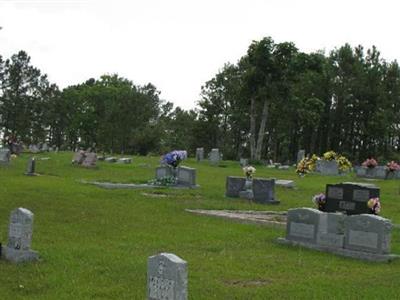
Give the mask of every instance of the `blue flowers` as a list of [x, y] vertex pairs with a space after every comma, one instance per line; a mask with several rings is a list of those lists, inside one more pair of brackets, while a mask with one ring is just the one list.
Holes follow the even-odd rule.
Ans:
[[167, 164], [175, 168], [178, 166], [181, 161], [187, 158], [187, 151], [183, 150], [175, 150], [173, 151], [168, 153], [164, 155], [161, 161], [162, 164]]

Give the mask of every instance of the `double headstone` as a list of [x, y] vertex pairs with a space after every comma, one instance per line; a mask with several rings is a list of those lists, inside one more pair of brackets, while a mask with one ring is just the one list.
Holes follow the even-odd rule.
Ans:
[[172, 167], [165, 165], [167, 166], [160, 166], [156, 168], [156, 179], [162, 179], [162, 178], [174, 176], [174, 171]]
[[372, 168], [364, 167], [361, 166], [356, 168], [356, 173], [357, 177], [371, 178], [378, 179], [395, 179], [400, 178], [400, 171], [390, 171], [384, 166], [377, 166]]
[[0, 164], [9, 164], [10, 160], [11, 154], [10, 150], [5, 148], [1, 148], [0, 151]]
[[188, 300], [188, 277], [187, 262], [183, 260], [174, 254], [168, 253], [162, 253], [148, 258], [147, 275], [147, 299], [152, 300]]
[[372, 198], [379, 197], [380, 191], [378, 187], [372, 184], [357, 183], [351, 182], [346, 182], [338, 184], [330, 184], [326, 185], [326, 204], [323, 210], [326, 212], [334, 212], [339, 211], [344, 212], [349, 215], [356, 214], [360, 214], [369, 213], [369, 209], [366, 203]]
[[15, 263], [25, 262], [29, 261], [33, 261], [38, 259], [38, 252], [31, 250], [31, 244], [33, 229], [33, 222], [34, 214], [30, 211], [24, 208], [18, 208], [11, 212], [10, 219], [9, 229], [8, 242], [6, 246], [2, 248], [1, 254], [5, 259]]
[[209, 160], [211, 165], [218, 165], [220, 163], [221, 157], [220, 153], [218, 148], [213, 148], [209, 154]]
[[196, 161], [199, 162], [204, 160], [204, 148], [196, 148]]

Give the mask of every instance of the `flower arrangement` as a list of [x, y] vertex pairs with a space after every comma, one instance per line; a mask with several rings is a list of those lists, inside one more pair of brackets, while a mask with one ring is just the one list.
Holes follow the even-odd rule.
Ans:
[[312, 197], [312, 202], [317, 206], [318, 210], [323, 211], [324, 208], [326, 203], [326, 197], [324, 193], [320, 193]]
[[150, 180], [149, 179], [148, 184], [159, 186], [167, 186], [176, 185], [177, 183], [177, 178], [173, 176], [166, 176], [161, 178]]
[[397, 163], [393, 161], [392, 161], [388, 163], [387, 162], [386, 169], [391, 172], [392, 172], [400, 170], [400, 165]]
[[375, 159], [371, 157], [372, 158], [367, 158], [362, 164], [363, 167], [373, 168], [377, 166], [378, 164], [378, 163]]
[[381, 209], [380, 199], [377, 197], [375, 198], [371, 198], [367, 203], [368, 208], [369, 208], [371, 213], [375, 215], [378, 215]]
[[186, 159], [187, 157], [187, 151], [181, 150], [175, 150], [173, 151], [168, 153], [163, 156], [161, 162], [162, 164], [166, 164], [171, 166], [174, 168], [176, 168], [182, 160]]
[[253, 174], [256, 172], [256, 168], [255, 168], [251, 166], [245, 166], [247, 167], [243, 167], [243, 169], [242, 169], [244, 173], [247, 178], [248, 179], [252, 179]]
[[352, 166], [351, 162], [344, 156], [340, 155], [336, 157], [336, 162], [337, 160], [339, 170], [343, 172], [349, 170]]
[[323, 155], [323, 159], [328, 160], [326, 161], [330, 161], [335, 160], [338, 155], [337, 154], [337, 153], [331, 150], [332, 151], [325, 152]]
[[305, 174], [315, 170], [316, 166], [316, 162], [320, 159], [317, 155], [313, 154], [311, 158], [306, 158], [308, 157], [301, 159], [297, 165], [296, 172], [296, 173], [300, 175], [300, 176], [304, 176]]

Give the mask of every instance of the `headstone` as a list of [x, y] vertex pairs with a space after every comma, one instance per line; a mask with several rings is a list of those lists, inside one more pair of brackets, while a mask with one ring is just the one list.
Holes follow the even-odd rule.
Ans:
[[113, 163], [117, 161], [117, 158], [115, 157], [107, 157], [103, 160], [106, 162]]
[[31, 144], [29, 147], [30, 152], [35, 153], [39, 153], [40, 151], [39, 147], [37, 147], [39, 146], [35, 144]]
[[298, 208], [294, 209], [289, 209], [287, 216], [287, 222], [286, 239], [291, 241], [295, 241], [313, 244], [317, 244], [317, 236], [320, 217], [323, 212], [316, 209], [308, 208]]
[[25, 174], [29, 176], [33, 176], [37, 175], [35, 173], [35, 166], [36, 162], [34, 157], [31, 157], [28, 161], [27, 170]]
[[45, 152], [49, 151], [49, 147], [47, 143], [43, 143], [41, 150]]
[[386, 179], [387, 177], [387, 173], [388, 173], [386, 168], [384, 167], [386, 166], [378, 166], [374, 168], [373, 168], [375, 172], [375, 174], [374, 178], [381, 179]]
[[187, 262], [175, 255], [170, 253], [162, 253], [148, 258], [147, 283], [147, 299], [152, 300], [188, 300], [188, 277]]
[[369, 199], [379, 197], [380, 191], [378, 187], [374, 185], [370, 184], [359, 183], [349, 182], [337, 184], [330, 184], [326, 185], [326, 204], [324, 210], [326, 212], [334, 212], [339, 211], [344, 212], [349, 215], [357, 214], [361, 214], [368, 213], [369, 209], [367, 203]]
[[118, 159], [117, 163], [126, 164], [131, 164], [132, 162], [132, 158], [121, 158], [119, 159]]
[[239, 197], [239, 193], [243, 190], [245, 185], [246, 179], [243, 177], [228, 176], [226, 179], [226, 189], [225, 196], [228, 197]]
[[188, 186], [196, 186], [196, 169], [183, 166], [179, 167], [178, 168], [177, 174], [178, 180], [178, 184]]
[[5, 148], [1, 148], [3, 149], [0, 149], [0, 164], [9, 164], [11, 155], [10, 150]]
[[317, 244], [322, 246], [334, 248], [343, 248], [344, 244], [344, 232], [345, 234], [344, 221], [346, 216], [340, 213], [321, 213], [320, 216], [318, 229], [317, 234]]
[[252, 182], [253, 198], [254, 202], [264, 204], [278, 204], [279, 202], [275, 197], [275, 180], [273, 179], [253, 179]]
[[381, 254], [386, 254], [390, 253], [390, 245], [392, 224], [391, 224], [390, 220], [374, 215], [355, 215], [346, 218], [345, 223], [346, 232], [345, 233], [345, 248], [352, 250], [376, 253]]
[[221, 154], [220, 156], [219, 149], [217, 148], [213, 148], [215, 149], [212, 149], [209, 155], [210, 164], [214, 165], [218, 165], [221, 159]]
[[170, 177], [174, 175], [172, 167], [168, 166], [160, 166], [156, 168], [156, 179], [161, 179], [165, 177]]
[[297, 158], [297, 163], [298, 163], [303, 159], [305, 158], [305, 151], [306, 150], [302, 149], [298, 151]]
[[204, 148], [196, 148], [196, 161], [199, 162], [203, 160], [204, 160]]
[[249, 160], [245, 158], [240, 158], [240, 164], [243, 168], [244, 167], [249, 165]]
[[33, 230], [33, 218], [34, 216], [32, 212], [24, 208], [18, 208], [11, 212], [9, 228], [9, 233], [7, 246], [2, 248], [2, 255], [5, 259], [15, 263], [37, 260], [38, 258], [38, 253], [30, 249], [31, 245], [32, 236]]
[[334, 160], [330, 161], [324, 160], [317, 160], [317, 163], [316, 170], [322, 174], [323, 175], [327, 175], [332, 176], [339, 175], [339, 171], [337, 162]]
[[74, 153], [74, 158], [73, 156], [72, 163], [74, 164], [78, 164], [78, 165], [82, 164], [85, 159], [85, 153], [82, 151], [78, 151]]
[[86, 153], [84, 160], [82, 163], [82, 166], [89, 168], [94, 167], [96, 167], [97, 156], [96, 153], [92, 152], [88, 153]]

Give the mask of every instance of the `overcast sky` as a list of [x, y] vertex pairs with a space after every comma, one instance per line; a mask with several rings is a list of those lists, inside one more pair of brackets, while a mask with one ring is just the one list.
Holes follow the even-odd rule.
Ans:
[[354, 46], [361, 44], [366, 47], [376, 45], [386, 60], [400, 59], [399, 24], [400, 6], [396, 0], [365, 1], [349, 0], [324, 1], [320, 0], [197, 0], [102, 0], [0, 0], [0, 55], [6, 58], [22, 49], [28, 52], [32, 59], [32, 64], [48, 75], [50, 80], [62, 88], [107, 73], [116, 73], [141, 85], [151, 82], [161, 91], [161, 97], [186, 109], [194, 107], [199, 99], [200, 88], [207, 80], [211, 79], [226, 62], [234, 63], [245, 53], [251, 41], [270, 35], [276, 42], [293, 41], [301, 51], [310, 52], [322, 49], [327, 52], [347, 42]]

